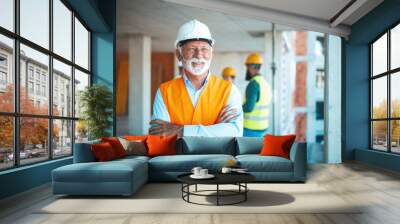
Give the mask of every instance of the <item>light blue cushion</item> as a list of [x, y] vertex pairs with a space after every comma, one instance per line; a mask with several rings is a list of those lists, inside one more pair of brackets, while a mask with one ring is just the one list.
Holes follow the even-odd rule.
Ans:
[[148, 170], [147, 157], [140, 157], [136, 158], [126, 158], [118, 160], [102, 162], [78, 163], [60, 167], [52, 171], [53, 185], [53, 193], [56, 194], [83, 195], [130, 195], [136, 192], [141, 186], [147, 182], [148, 178]]
[[183, 137], [183, 139], [181, 142], [181, 147], [176, 148], [178, 149], [177, 154], [193, 155], [206, 154], [219, 154], [234, 155], [235, 151], [235, 138], [229, 137]]
[[134, 172], [139, 172], [146, 163], [142, 161], [136, 160], [127, 161], [122, 160], [120, 161], [96, 162], [88, 163], [80, 163], [67, 165], [53, 170], [53, 181], [91, 182], [125, 181], [131, 181], [133, 171]]
[[258, 154], [260, 153], [263, 146], [263, 141], [264, 141], [263, 137], [239, 137], [235, 139], [237, 140], [237, 142], [236, 155], [253, 154]]
[[212, 154], [214, 155], [181, 155], [165, 156], [161, 156], [155, 157], [149, 160], [149, 168], [150, 172], [162, 171], [163, 172], [190, 172], [193, 167], [201, 167], [206, 168], [214, 172], [219, 171], [225, 164], [226, 166], [227, 161], [231, 159], [236, 159], [230, 155], [218, 155]]
[[293, 172], [293, 164], [291, 160], [286, 159], [282, 157], [272, 156], [249, 155], [239, 155], [235, 157], [239, 161], [239, 165], [243, 168], [247, 168], [250, 172]]

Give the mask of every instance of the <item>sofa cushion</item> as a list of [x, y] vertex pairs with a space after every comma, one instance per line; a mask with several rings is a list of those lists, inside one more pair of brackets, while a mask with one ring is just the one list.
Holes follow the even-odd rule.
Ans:
[[260, 153], [263, 146], [263, 137], [239, 137], [236, 139], [237, 141], [236, 155], [253, 154], [258, 154]]
[[91, 145], [91, 149], [96, 159], [96, 160], [101, 162], [113, 160], [118, 158], [115, 151], [110, 143], [106, 142], [104, 142], [97, 144], [93, 144]]
[[183, 137], [180, 147], [178, 147], [178, 154], [190, 155], [209, 154], [219, 154], [234, 155], [235, 151], [235, 138], [229, 137], [217, 137], [219, 138], [213, 137]]
[[104, 137], [100, 140], [103, 142], [107, 142], [110, 143], [114, 151], [117, 158], [121, 158], [126, 156], [126, 152], [123, 146], [117, 137]]
[[239, 155], [235, 157], [238, 161], [241, 168], [247, 168], [249, 172], [292, 172], [293, 170], [293, 163], [289, 160], [282, 157], [272, 156], [249, 155]]
[[127, 155], [138, 155], [143, 156], [147, 155], [147, 150], [145, 141], [139, 140], [127, 140], [123, 138], [118, 138], [125, 150]]
[[230, 159], [234, 159], [234, 157], [230, 155], [223, 155], [210, 154], [206, 155], [186, 155], [164, 156], [154, 157], [149, 160], [149, 170], [152, 172], [159, 171], [168, 172], [172, 171], [177, 172], [191, 172], [192, 167], [202, 167], [208, 169], [213, 172], [219, 171]]
[[148, 149], [148, 156], [154, 157], [155, 156], [171, 155], [175, 155], [176, 153], [176, 145], [177, 135], [169, 136], [163, 136], [149, 135], [146, 141]]
[[287, 159], [290, 159], [290, 150], [295, 140], [296, 136], [296, 135], [275, 136], [268, 134], [264, 136], [264, 142], [263, 147], [260, 153], [260, 155], [265, 156], [278, 156], [283, 157]]
[[53, 181], [62, 182], [128, 182], [132, 181], [132, 176], [137, 172], [147, 172], [147, 164], [144, 160], [136, 159], [122, 159], [113, 161], [103, 162], [79, 163], [67, 165], [56, 169], [52, 171], [53, 177]]
[[138, 136], [124, 135], [123, 138], [130, 141], [138, 140], [143, 141], [145, 142], [148, 136], [146, 135], [142, 136]]

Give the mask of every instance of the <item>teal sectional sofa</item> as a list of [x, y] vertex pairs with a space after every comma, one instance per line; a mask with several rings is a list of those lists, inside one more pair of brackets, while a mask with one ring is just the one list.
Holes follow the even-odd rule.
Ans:
[[177, 155], [152, 157], [140, 156], [128, 156], [121, 159], [105, 162], [96, 162], [89, 145], [99, 142], [95, 141], [75, 144], [74, 157], [74, 163], [52, 170], [52, 185], [54, 194], [81, 195], [132, 195], [142, 186], [149, 181], [153, 182], [176, 181], [176, 177], [181, 174], [190, 172], [193, 167], [199, 166], [208, 169], [212, 172], [218, 172], [230, 160], [235, 159], [241, 167], [246, 169], [256, 177], [256, 181], [263, 182], [305, 182], [307, 161], [306, 148], [306, 143], [296, 141], [292, 146], [289, 159], [273, 156], [259, 156], [263, 143], [263, 138], [247, 137], [232, 138], [228, 137], [219, 138], [203, 137], [184, 137], [176, 142]]

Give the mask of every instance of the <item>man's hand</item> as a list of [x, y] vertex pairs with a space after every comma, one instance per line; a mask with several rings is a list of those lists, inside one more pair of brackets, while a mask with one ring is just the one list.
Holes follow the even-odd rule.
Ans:
[[225, 106], [219, 115], [217, 121], [217, 123], [228, 123], [236, 119], [239, 115], [237, 112], [238, 111], [234, 108], [230, 108], [227, 106]]
[[149, 122], [151, 126], [149, 130], [149, 134], [152, 135], [161, 135], [166, 136], [175, 135], [179, 138], [183, 137], [183, 126], [181, 125], [172, 124], [172, 123], [161, 120], [153, 120]]

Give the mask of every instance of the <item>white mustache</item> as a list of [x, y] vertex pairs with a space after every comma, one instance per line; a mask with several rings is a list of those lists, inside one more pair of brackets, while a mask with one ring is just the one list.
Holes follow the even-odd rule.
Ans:
[[[186, 62], [185, 68], [189, 70], [192, 73], [196, 75], [199, 75], [205, 72], [209, 69], [210, 65], [211, 58], [210, 60], [208, 60], [201, 58], [193, 58], [187, 61]], [[199, 66], [194, 67], [195, 64], [202, 64]]]

